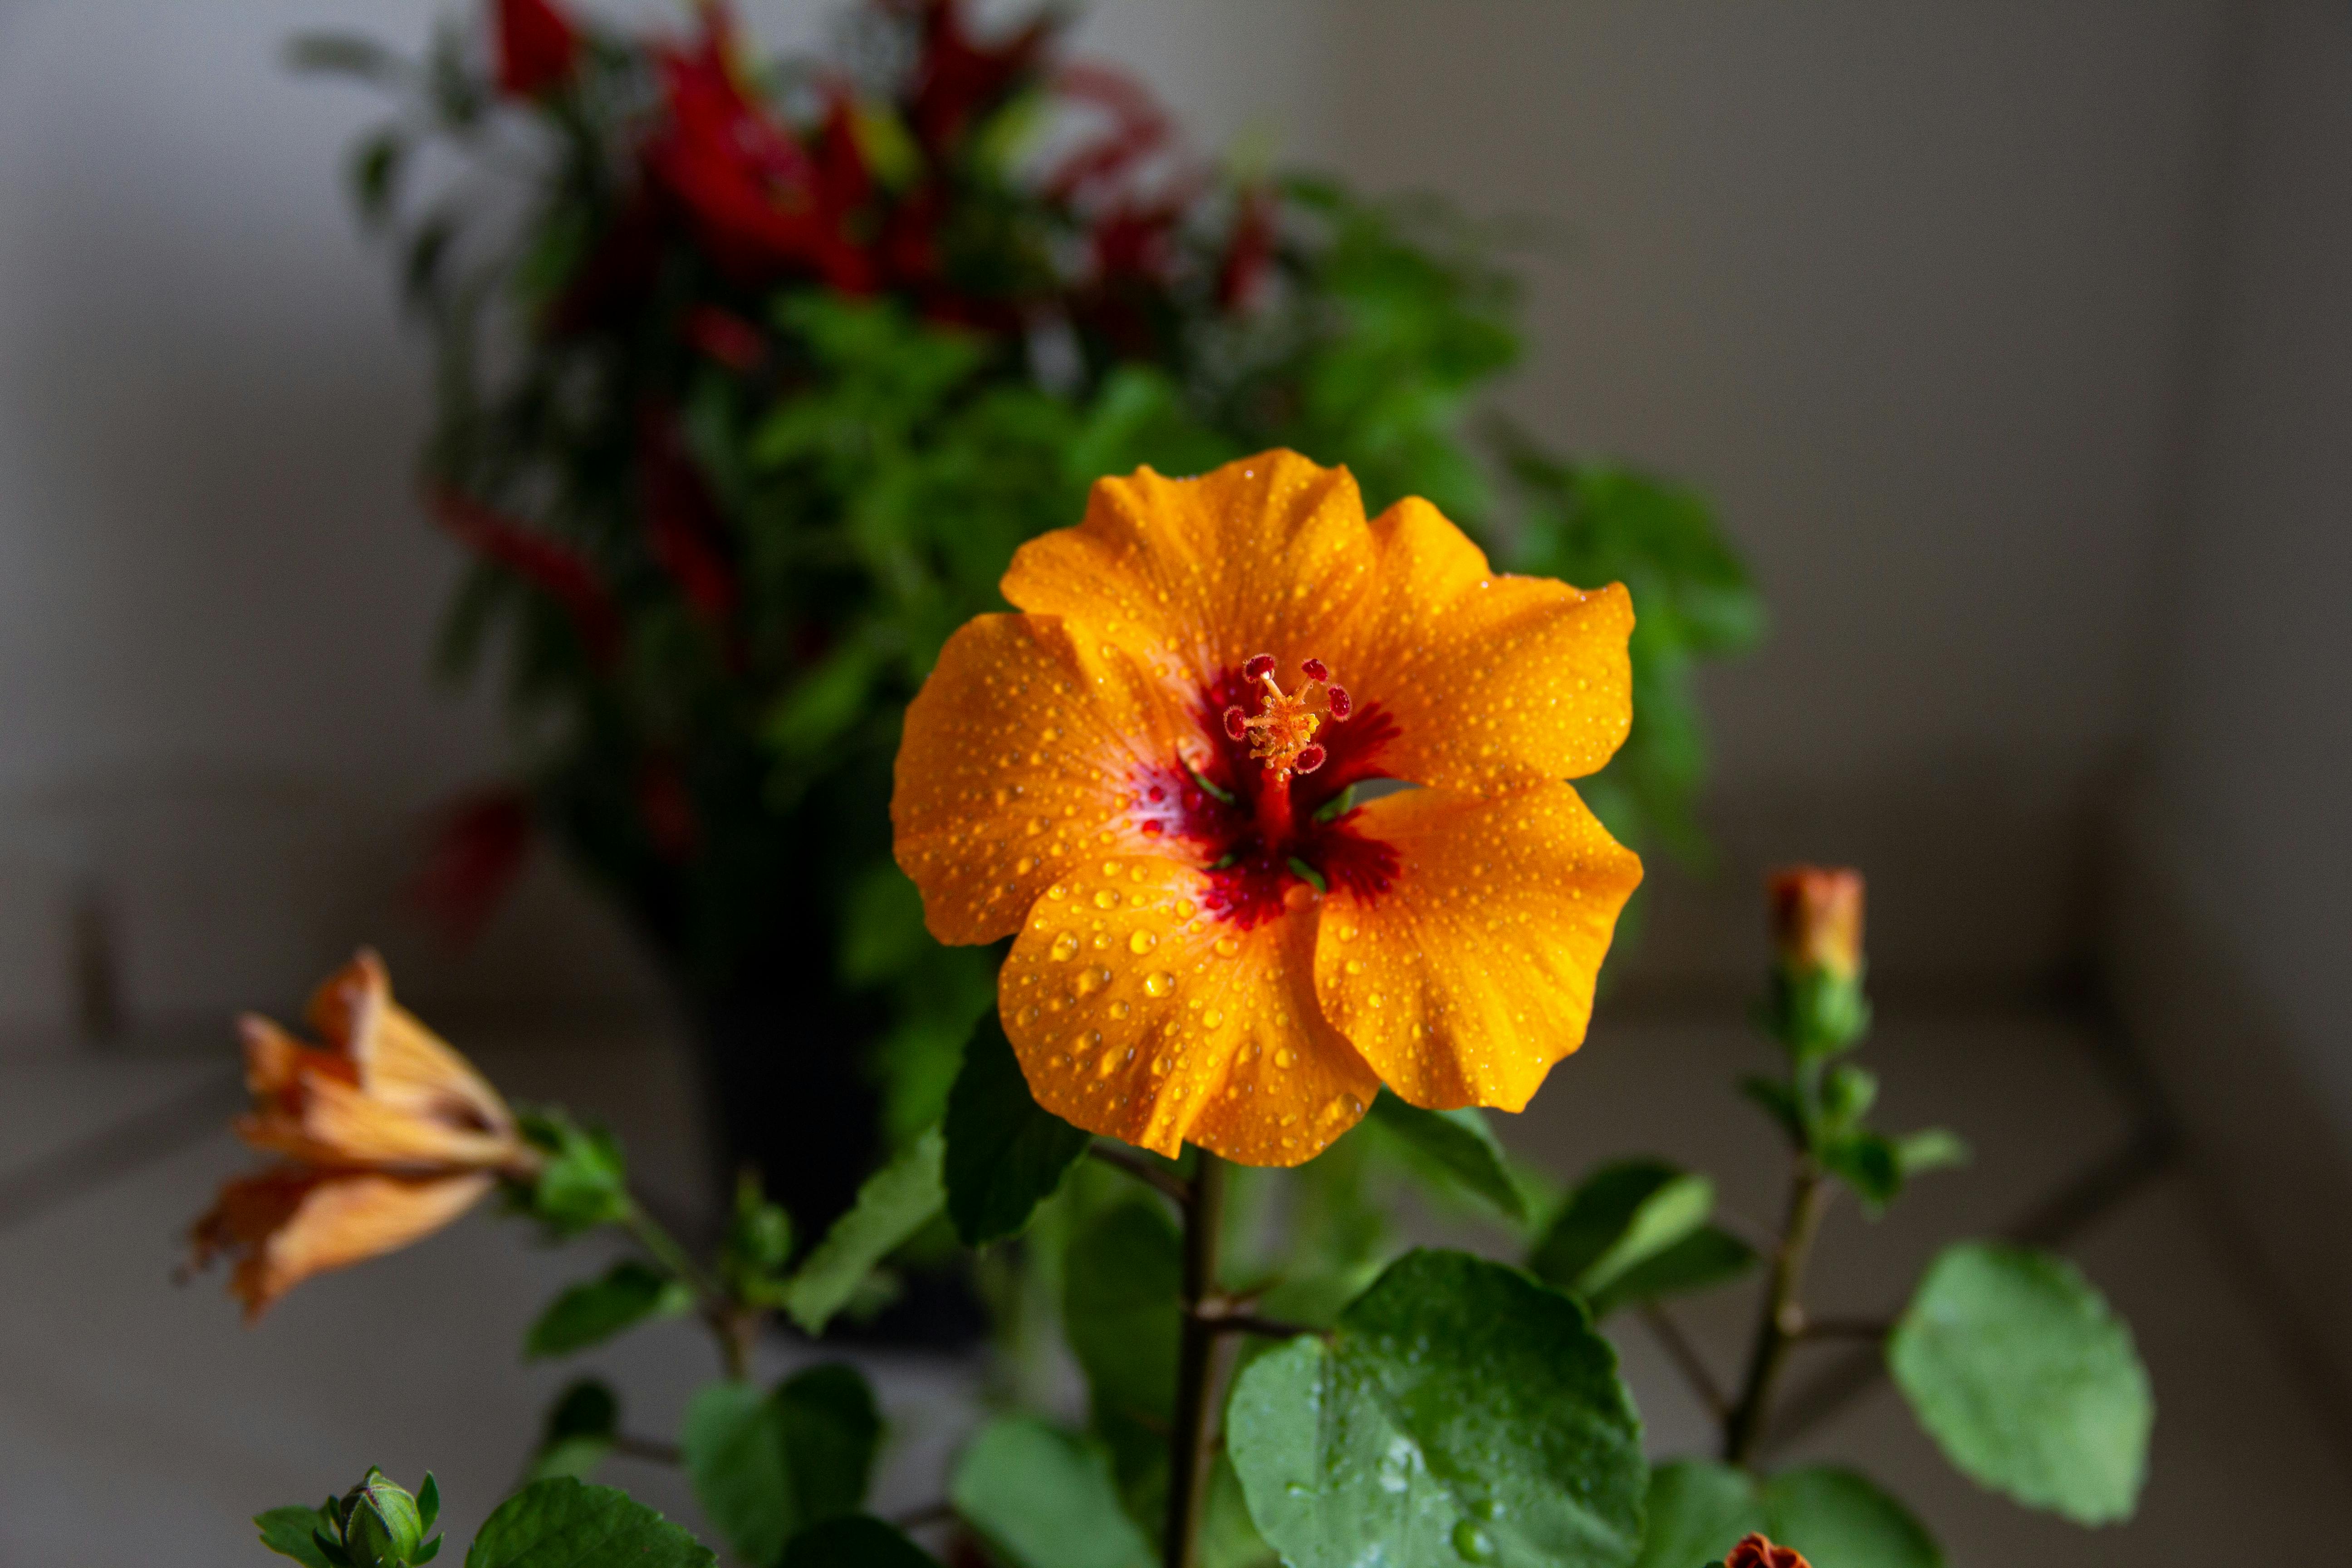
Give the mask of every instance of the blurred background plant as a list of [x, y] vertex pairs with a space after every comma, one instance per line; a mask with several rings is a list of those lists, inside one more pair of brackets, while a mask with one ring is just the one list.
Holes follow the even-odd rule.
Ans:
[[395, 254], [404, 296], [437, 343], [436, 410], [422, 475], [433, 515], [478, 558], [447, 613], [441, 665], [453, 681], [501, 672], [514, 733], [514, 780], [451, 804], [415, 891], [457, 936], [478, 930], [541, 833], [622, 907], [670, 979], [702, 1047], [723, 1177], [751, 1163], [808, 1224], [846, 1209], [857, 1173], [939, 1117], [968, 1034], [992, 997], [993, 954], [936, 945], [888, 849], [888, 775], [902, 710], [953, 626], [1000, 604], [995, 583], [1021, 541], [1076, 520], [1090, 479], [1145, 463], [1179, 474], [1277, 445], [1352, 469], [1372, 509], [1420, 493], [1474, 532], [1504, 568], [1630, 586], [1636, 604], [1634, 732], [1588, 796], [1621, 839], [1701, 863], [1707, 847], [1691, 812], [1705, 764], [1690, 669], [1754, 641], [1761, 613], [1745, 572], [1695, 494], [1629, 469], [1563, 458], [1472, 405], [1517, 359], [1521, 338], [1505, 235], [1431, 204], [1370, 204], [1333, 183], [1193, 158], [1143, 84], [1062, 55], [1055, 15], [983, 37], [958, 0], [856, 0], [825, 58], [757, 59], [721, 4], [702, 5], [682, 29], [628, 36], [537, 0], [493, 0], [487, 15], [449, 17], [417, 61], [351, 37], [302, 39], [298, 61], [380, 83], [396, 107], [351, 153], [357, 207]]

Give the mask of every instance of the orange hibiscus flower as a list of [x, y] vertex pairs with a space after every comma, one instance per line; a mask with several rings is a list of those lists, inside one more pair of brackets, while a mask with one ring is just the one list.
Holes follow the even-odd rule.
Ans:
[[323, 1047], [307, 1046], [265, 1018], [248, 1015], [240, 1021], [247, 1083], [256, 1105], [236, 1128], [247, 1144], [282, 1157], [279, 1164], [227, 1184], [190, 1237], [196, 1268], [225, 1253], [237, 1259], [230, 1288], [254, 1319], [300, 1279], [401, 1247], [448, 1224], [486, 1195], [500, 1176], [528, 1177], [541, 1163], [499, 1095], [456, 1052], [392, 999], [386, 971], [374, 953], [364, 951], [317, 989], [307, 1012]]
[[[1368, 523], [1349, 475], [1276, 451], [1184, 481], [1150, 471], [1097, 484], [1083, 523], [1025, 544], [1001, 585], [1024, 614], [982, 616], [957, 631], [908, 713], [892, 805], [898, 860], [921, 889], [930, 932], [951, 944], [1016, 937], [998, 981], [1001, 1016], [1039, 1102], [1076, 1125], [1171, 1155], [1187, 1141], [1248, 1164], [1291, 1165], [1309, 1158], [1358, 1121], [1382, 1082], [1418, 1106], [1523, 1108], [1554, 1063], [1581, 1044], [1598, 968], [1641, 869], [1563, 781], [1599, 769], [1630, 727], [1629, 596], [1492, 573], [1485, 555], [1427, 502], [1409, 499]], [[1414, 784], [1356, 805], [1353, 787], [1381, 779]]]

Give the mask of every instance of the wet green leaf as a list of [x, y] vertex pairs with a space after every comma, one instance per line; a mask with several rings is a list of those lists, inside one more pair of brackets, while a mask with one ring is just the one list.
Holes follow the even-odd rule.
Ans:
[[1373, 1120], [1464, 1188], [1484, 1199], [1515, 1222], [1527, 1219], [1525, 1202], [1510, 1173], [1507, 1159], [1483, 1113], [1475, 1108], [1441, 1111], [1414, 1107], [1384, 1088], [1375, 1098], [1369, 1113]]
[[1988, 1488], [2087, 1525], [2128, 1518], [2134, 1510], [2145, 1474], [2155, 1409], [2151, 1387], [2127, 1327], [2080, 1273], [2063, 1259], [2020, 1247], [1964, 1242], [1948, 1248], [1932, 1264], [1887, 1344], [1887, 1364], [1915, 1415], [1957, 1468]]
[[1107, 1457], [1098, 1447], [1032, 1417], [1006, 1415], [985, 1426], [966, 1449], [950, 1479], [950, 1496], [959, 1514], [1017, 1568], [1151, 1568], [1155, 1552], [1121, 1506]]
[[1646, 1473], [1640, 1450], [1640, 1424], [1609, 1345], [1578, 1303], [1508, 1268], [1457, 1253], [1417, 1251], [1398, 1261], [1341, 1317], [1329, 1342], [1305, 1337], [1254, 1360], [1239, 1379], [1226, 1414], [1230, 1446], [1255, 1523], [1293, 1568], [1344, 1568], [1369, 1560], [1441, 1564], [1459, 1559], [1515, 1568], [1621, 1568], [1639, 1547]]
[[973, 1247], [1020, 1234], [1038, 1205], [1053, 1194], [1091, 1142], [1091, 1136], [1036, 1103], [993, 1006], [975, 1024], [949, 1100], [944, 1124], [944, 1170], [948, 1211], [962, 1241]]
[[695, 1299], [689, 1286], [640, 1262], [625, 1259], [598, 1279], [569, 1287], [544, 1310], [527, 1333], [525, 1356], [533, 1359], [567, 1354], [593, 1346], [651, 1319], [680, 1315], [691, 1310]]
[[939, 1128], [932, 1127], [861, 1186], [855, 1205], [835, 1225], [779, 1292], [785, 1310], [806, 1333], [819, 1334], [835, 1313], [846, 1307], [875, 1267], [940, 1212], [946, 1198], [942, 1177], [944, 1141]]
[[855, 1511], [863, 1506], [881, 1435], [881, 1421], [865, 1377], [845, 1363], [825, 1363], [802, 1371], [765, 1394], [747, 1384], [725, 1383], [707, 1386], [690, 1403], [682, 1435], [683, 1458], [698, 1500], [740, 1556], [753, 1563], [773, 1563], [795, 1533], [820, 1521]]
[[536, 1481], [502, 1504], [485, 1523], [467, 1553], [464, 1568], [715, 1568], [716, 1557], [683, 1529], [615, 1489], [589, 1485], [566, 1477]]

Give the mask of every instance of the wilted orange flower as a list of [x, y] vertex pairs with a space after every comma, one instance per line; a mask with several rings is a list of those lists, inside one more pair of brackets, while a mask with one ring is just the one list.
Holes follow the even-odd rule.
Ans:
[[1865, 888], [1862, 875], [1852, 868], [1796, 866], [1776, 870], [1768, 879], [1770, 921], [1776, 950], [1781, 963], [1792, 970], [1821, 970], [1839, 979], [1851, 979], [1860, 973]]
[[1762, 1534], [1751, 1532], [1741, 1540], [1725, 1558], [1724, 1568], [1810, 1568], [1806, 1559], [1792, 1549], [1776, 1545]]
[[[1001, 585], [1024, 614], [982, 616], [958, 630], [908, 711], [892, 800], [898, 859], [920, 888], [932, 934], [962, 944], [1017, 935], [998, 983], [1001, 1016], [1040, 1103], [1080, 1126], [1171, 1155], [1187, 1141], [1246, 1163], [1289, 1165], [1309, 1158], [1358, 1120], [1382, 1082], [1419, 1106], [1521, 1108], [1586, 1030], [1595, 974], [1640, 869], [1563, 781], [1600, 768], [1630, 726], [1627, 594], [1493, 574], [1483, 553], [1428, 502], [1409, 499], [1368, 523], [1349, 474], [1275, 451], [1187, 481], [1140, 471], [1097, 484], [1082, 524], [1025, 544]], [[1355, 805], [1349, 787], [1382, 778], [1422, 785]]]
[[263, 1017], [240, 1019], [247, 1084], [256, 1102], [236, 1129], [247, 1144], [282, 1157], [280, 1164], [229, 1183], [191, 1233], [194, 1264], [201, 1268], [221, 1253], [237, 1258], [230, 1287], [253, 1319], [302, 1279], [404, 1247], [456, 1219], [505, 1175], [529, 1175], [540, 1163], [499, 1095], [457, 1053], [393, 1000], [385, 970], [374, 953], [364, 951], [320, 986], [309, 1005], [308, 1020], [324, 1045], [308, 1046]]

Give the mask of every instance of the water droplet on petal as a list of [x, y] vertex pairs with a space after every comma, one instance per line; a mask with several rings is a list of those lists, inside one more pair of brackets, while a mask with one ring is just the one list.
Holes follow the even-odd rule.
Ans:
[[1155, 972], [1147, 975], [1143, 983], [1147, 994], [1155, 998], [1164, 998], [1173, 993], [1176, 984], [1174, 976], [1165, 972]]
[[1138, 930], [1131, 934], [1129, 943], [1131, 952], [1139, 956], [1148, 953], [1157, 946], [1159, 939], [1156, 934], [1149, 931]]
[[1073, 932], [1066, 931], [1055, 937], [1049, 951], [1051, 958], [1058, 962], [1066, 962], [1076, 956], [1080, 948], [1080, 939]]
[[1121, 896], [1117, 890], [1107, 888], [1097, 890], [1093, 897], [1093, 902], [1097, 908], [1108, 910], [1117, 907], [1121, 900]]

